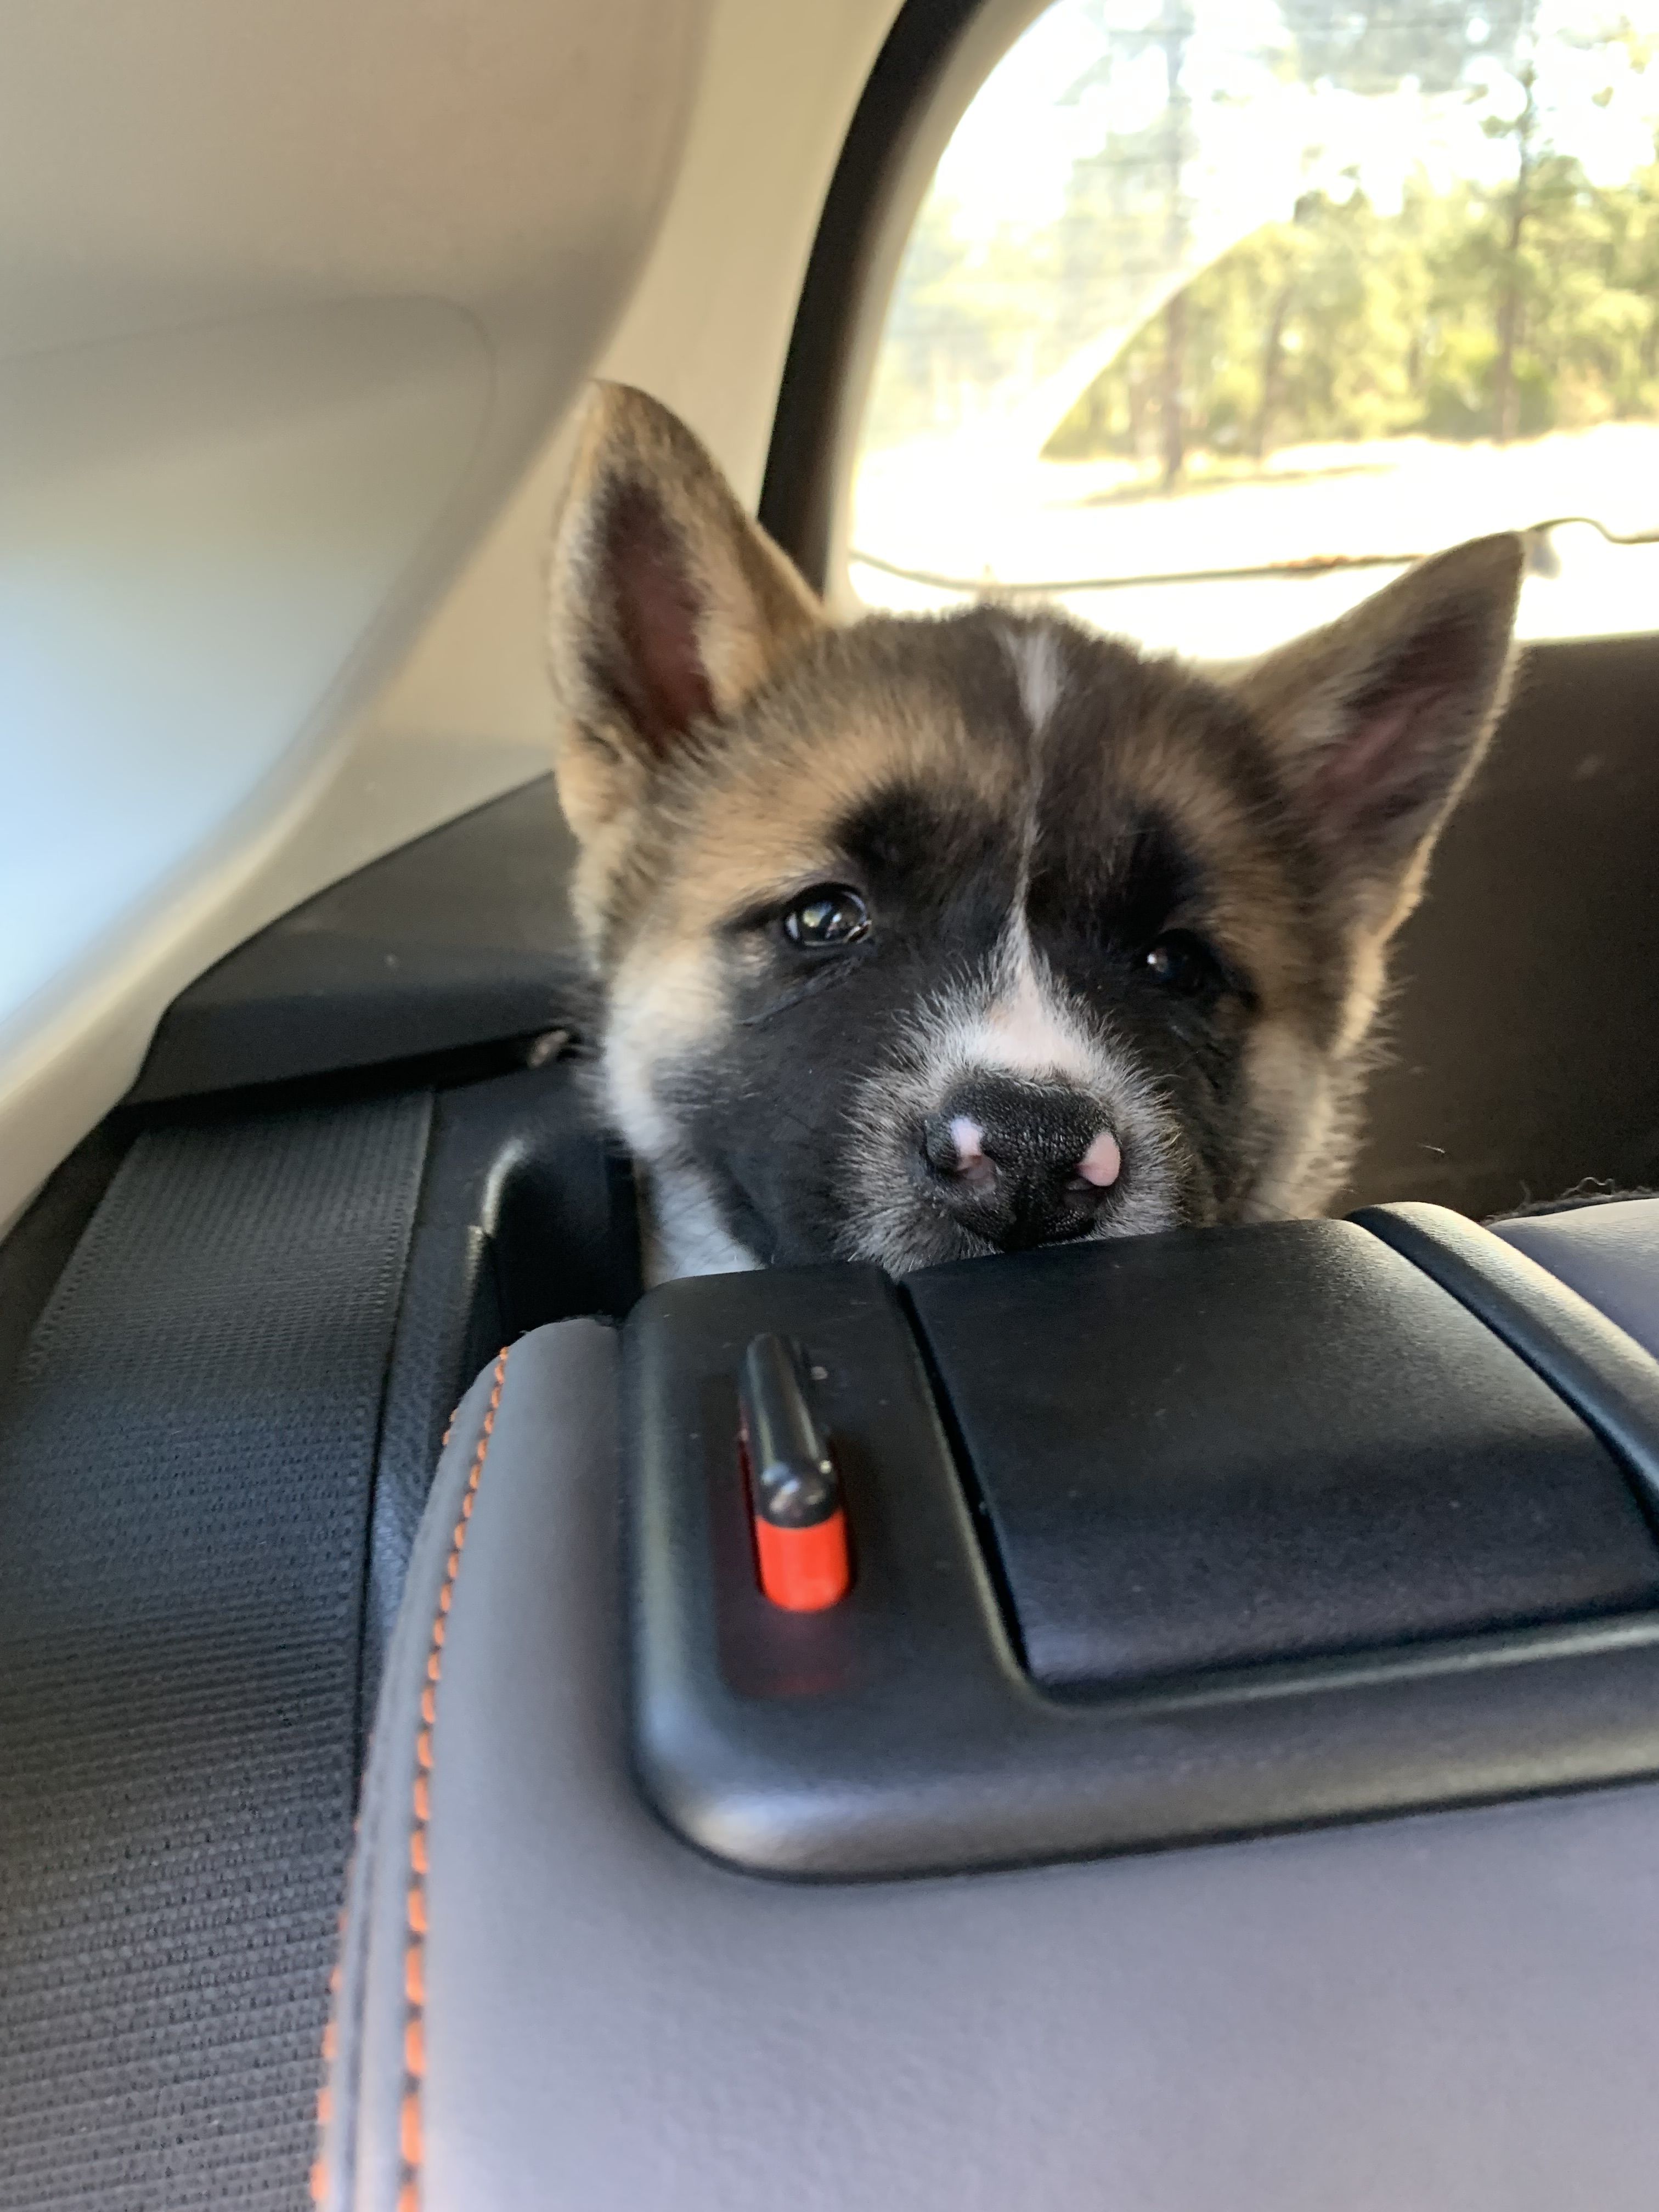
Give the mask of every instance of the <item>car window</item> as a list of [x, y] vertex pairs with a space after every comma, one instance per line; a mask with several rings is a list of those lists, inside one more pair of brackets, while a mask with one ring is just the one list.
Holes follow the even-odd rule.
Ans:
[[1419, 555], [1492, 529], [1538, 526], [1522, 632], [1561, 636], [1654, 629], [1659, 562], [1659, 7], [1408, 0], [1350, 9], [1323, 0], [1057, 0], [1006, 55], [955, 131], [910, 235], [884, 326], [850, 494], [848, 580], [867, 605], [926, 609], [984, 592], [1046, 593], [1101, 626], [1218, 657], [1251, 651], [1340, 611]]

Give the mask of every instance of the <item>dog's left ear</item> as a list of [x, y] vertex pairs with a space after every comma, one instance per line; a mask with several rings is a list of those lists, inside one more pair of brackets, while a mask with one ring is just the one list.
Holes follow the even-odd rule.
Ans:
[[1477, 539], [1429, 559], [1332, 624], [1269, 654], [1235, 680], [1235, 687], [1276, 745], [1296, 804], [1331, 856], [1360, 930], [1381, 942], [1415, 906], [1433, 842], [1483, 751], [1506, 695], [1513, 663], [1512, 629], [1525, 558], [1524, 540], [1516, 533]]
[[657, 770], [690, 735], [726, 718], [823, 619], [815, 599], [785, 556], [746, 515], [702, 445], [672, 412], [640, 390], [602, 382], [592, 393], [565, 503], [556, 529], [550, 569], [550, 667], [565, 720], [554, 760], [562, 802], [580, 841], [622, 828]]

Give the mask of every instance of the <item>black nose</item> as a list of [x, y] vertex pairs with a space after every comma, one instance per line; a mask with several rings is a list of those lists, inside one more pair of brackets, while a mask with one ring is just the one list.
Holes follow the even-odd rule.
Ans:
[[1088, 1236], [1109, 1202], [1122, 1165], [1119, 1148], [1097, 1103], [1072, 1086], [988, 1076], [965, 1082], [951, 1093], [923, 1125], [921, 1155], [929, 1188], [962, 1225], [1003, 1250], [1018, 1249]]

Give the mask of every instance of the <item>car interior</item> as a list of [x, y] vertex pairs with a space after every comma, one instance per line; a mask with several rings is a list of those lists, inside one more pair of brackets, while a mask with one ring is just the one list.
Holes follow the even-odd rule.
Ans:
[[[329, 2212], [1637, 2212], [1659, 2171], [1659, 8], [1581, 0], [291, 0], [285, 9], [0, 3], [0, 2209], [329, 2208]], [[544, 599], [549, 538], [593, 380], [636, 386], [675, 410], [836, 617], [1033, 605], [1222, 670], [1344, 614], [1420, 556], [1489, 532], [1525, 532], [1519, 678], [1399, 945], [1356, 1165], [1328, 1215], [1061, 1243], [895, 1274], [853, 1262], [651, 1280], [637, 1180], [599, 1095], [599, 997], [568, 898], [577, 850], [554, 787]]]

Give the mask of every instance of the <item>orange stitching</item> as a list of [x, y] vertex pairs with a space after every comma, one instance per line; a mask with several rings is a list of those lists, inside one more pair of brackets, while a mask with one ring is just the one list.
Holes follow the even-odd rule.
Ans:
[[496, 1361], [492, 1389], [439, 1593], [420, 1701], [420, 1725], [416, 1736], [409, 1858], [412, 1879], [407, 1893], [406, 1915], [410, 1940], [405, 1951], [404, 1983], [406, 2002], [404, 2089], [401, 2106], [399, 2135], [404, 2170], [398, 2212], [419, 2212], [423, 2149], [422, 2091], [425, 2073], [424, 2009], [425, 1996], [424, 1949], [427, 1929], [428, 1829], [430, 1809], [429, 1776], [433, 1762], [433, 1737], [447, 1614], [466, 1534], [502, 1394], [507, 1352], [504, 1348]]
[[[502, 1393], [507, 1351], [503, 1347], [495, 1364], [492, 1391], [466, 1487], [434, 1621], [420, 1707], [422, 1725], [416, 1740], [417, 1773], [414, 1782], [410, 1864], [416, 1879], [407, 1895], [407, 1919], [411, 1938], [404, 1960], [404, 1995], [409, 2012], [404, 2032], [405, 2082], [400, 2110], [400, 2142], [405, 2170], [398, 2201], [398, 2212], [420, 2212], [420, 2172], [423, 2151], [420, 2095], [425, 2072], [423, 2007], [425, 2001], [424, 1952], [429, 1800], [428, 1776], [432, 1762], [432, 1727], [453, 1583]], [[325, 2159], [319, 2154], [309, 2170], [308, 2185], [313, 2203], [322, 2204], [330, 2179]], [[331, 2011], [321, 2039], [324, 2067], [332, 2066], [337, 2048], [337, 2023]], [[325, 2079], [317, 2095], [317, 2119], [319, 2133], [331, 2117], [331, 2090]], [[337, 1958], [329, 1976], [330, 1997], [337, 1999], [343, 1978]], [[337, 1923], [342, 1940], [347, 1925], [343, 1910]], [[447, 1447], [455, 1416], [441, 1441]]]

